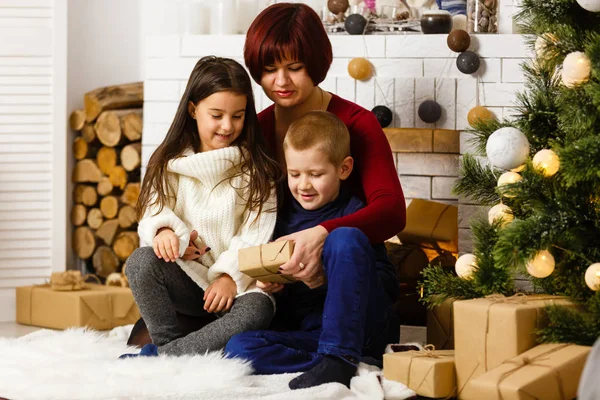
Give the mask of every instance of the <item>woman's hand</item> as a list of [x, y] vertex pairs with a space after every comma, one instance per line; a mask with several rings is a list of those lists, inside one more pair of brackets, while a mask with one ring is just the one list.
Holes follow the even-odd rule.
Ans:
[[237, 288], [236, 284], [230, 276], [225, 273], [218, 278], [206, 289], [203, 300], [205, 300], [204, 309], [210, 313], [216, 312], [227, 311], [230, 309], [237, 293]]
[[284, 285], [280, 283], [271, 282], [267, 282], [257, 281], [256, 283], [257, 287], [261, 289], [266, 293], [272, 294], [281, 291], [284, 287]]
[[323, 227], [319, 225], [312, 228], [307, 229], [282, 237], [276, 240], [292, 240], [295, 242], [294, 251], [291, 258], [279, 268], [283, 274], [291, 275], [295, 278], [304, 282], [313, 282], [318, 283], [317, 278], [318, 274], [323, 274], [322, 262], [321, 258], [323, 246], [329, 232]]
[[181, 258], [184, 260], [196, 260], [198, 259], [210, 250], [210, 247], [205, 246], [201, 249], [196, 246], [195, 241], [198, 237], [198, 232], [195, 230], [193, 230], [190, 235], [190, 240], [188, 246], [185, 251]]
[[153, 240], [153, 247], [155, 255], [160, 259], [163, 259], [168, 262], [174, 262], [179, 256], [179, 239], [172, 229], [168, 228], [161, 228], [156, 235]]

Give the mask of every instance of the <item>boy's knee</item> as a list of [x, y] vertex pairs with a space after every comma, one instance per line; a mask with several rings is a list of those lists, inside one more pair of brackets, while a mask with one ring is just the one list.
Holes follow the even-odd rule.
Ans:
[[136, 249], [128, 258], [126, 262], [127, 267], [125, 273], [128, 279], [132, 280], [138, 275], [140, 271], [148, 271], [149, 268], [156, 263], [157, 258], [152, 247], [148, 246], [144, 246]]
[[351, 246], [369, 246], [369, 241], [367, 237], [360, 229], [351, 227], [342, 227], [333, 230], [327, 237], [325, 242], [325, 246], [330, 245], [339, 245], [344, 247]]

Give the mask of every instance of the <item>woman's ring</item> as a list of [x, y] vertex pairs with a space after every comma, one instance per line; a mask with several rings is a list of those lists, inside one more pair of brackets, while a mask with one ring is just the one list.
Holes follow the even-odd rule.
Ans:
[[305, 266], [301, 261], [299, 264], [299, 266], [300, 270], [304, 270]]

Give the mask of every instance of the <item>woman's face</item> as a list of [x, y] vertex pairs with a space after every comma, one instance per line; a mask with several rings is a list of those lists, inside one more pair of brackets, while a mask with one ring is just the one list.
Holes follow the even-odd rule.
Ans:
[[308, 74], [304, 63], [287, 58], [279, 62], [265, 66], [263, 72], [261, 80], [261, 85], [266, 95], [277, 105], [283, 107], [293, 107], [301, 104], [313, 93], [315, 86], [311, 78]]

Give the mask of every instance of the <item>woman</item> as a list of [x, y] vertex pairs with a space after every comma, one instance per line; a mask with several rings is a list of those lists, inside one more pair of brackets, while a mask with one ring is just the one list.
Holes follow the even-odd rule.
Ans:
[[[274, 104], [259, 114], [259, 122], [264, 136], [284, 171], [283, 139], [290, 124], [311, 110], [327, 110], [340, 118], [350, 131], [352, 156], [355, 160], [355, 170], [350, 179], [350, 187], [354, 194], [366, 202], [366, 207], [348, 216], [327, 221], [320, 225], [279, 238], [296, 241], [292, 258], [280, 268], [302, 282], [284, 287], [278, 284], [264, 283], [260, 286], [267, 292], [282, 292], [278, 301], [278, 320], [288, 332], [256, 331], [243, 333], [233, 337], [225, 348], [229, 356], [250, 359], [258, 374], [308, 371], [290, 383], [291, 388], [308, 387], [334, 381], [348, 385], [360, 357], [366, 355], [381, 358], [387, 338], [383, 333], [391, 305], [398, 295], [398, 283], [392, 266], [376, 275], [363, 276], [364, 280], [375, 279], [367, 283], [368, 293], [361, 292], [347, 307], [326, 299], [337, 295], [322, 284], [337, 277], [323, 270], [322, 259], [324, 248], [340, 248], [339, 235], [328, 236], [340, 227], [357, 228], [365, 234], [371, 243], [380, 243], [401, 231], [405, 224], [405, 202], [389, 145], [376, 118], [370, 111], [319, 88], [318, 84], [324, 80], [332, 61], [331, 45], [318, 15], [309, 7], [303, 4], [280, 3], [268, 7], [255, 19], [248, 32], [244, 50], [245, 62], [252, 76]], [[359, 336], [364, 348], [343, 345], [356, 342], [356, 337], [348, 339], [348, 332], [339, 332], [335, 320], [344, 318], [358, 312], [365, 330]], [[373, 307], [378, 292], [384, 291], [388, 298], [383, 307]]]

